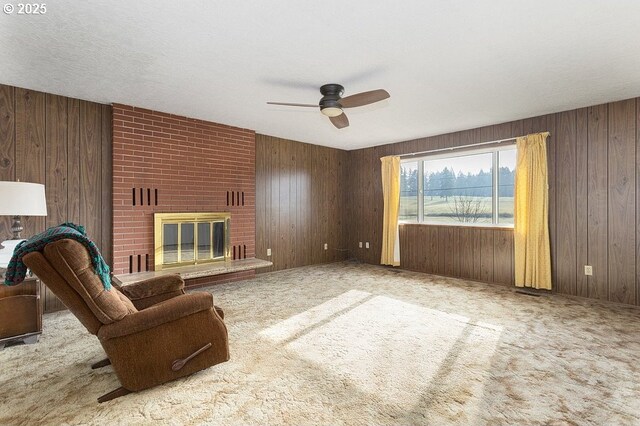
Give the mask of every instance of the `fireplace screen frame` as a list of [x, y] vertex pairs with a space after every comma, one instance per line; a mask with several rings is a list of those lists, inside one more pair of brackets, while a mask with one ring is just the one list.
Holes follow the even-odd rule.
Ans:
[[[219, 212], [216, 213], [154, 213], [154, 262], [155, 270], [167, 269], [182, 266], [204, 264], [225, 261], [231, 259], [230, 228], [231, 213]], [[198, 236], [197, 227], [198, 223], [210, 223], [211, 234], [213, 233], [214, 223], [219, 223], [224, 222], [224, 241], [223, 256], [213, 257], [213, 241], [210, 240], [212, 257], [208, 259], [198, 259]], [[165, 224], [177, 224], [178, 234], [177, 246], [178, 248], [177, 262], [166, 264], [164, 262], [164, 251], [163, 230]], [[182, 261], [181, 256], [182, 247], [180, 239], [182, 224], [194, 224], [194, 251], [192, 260]]]

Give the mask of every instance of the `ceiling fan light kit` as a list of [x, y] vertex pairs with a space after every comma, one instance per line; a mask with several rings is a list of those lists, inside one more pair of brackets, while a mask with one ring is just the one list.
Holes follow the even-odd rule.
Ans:
[[[359, 93], [343, 98], [341, 97], [344, 92], [344, 86], [333, 83], [320, 86], [320, 91], [323, 96], [320, 100], [318, 105], [322, 114], [328, 117], [333, 125], [339, 129], [344, 128], [349, 126], [349, 121], [342, 109], [368, 105], [391, 97], [386, 90], [380, 89]], [[275, 105], [306, 107], [316, 107], [316, 105], [309, 104], [268, 102], [266, 104]]]
[[325, 115], [329, 117], [335, 117], [340, 115], [343, 114], [342, 108], [339, 106], [331, 106], [329, 107], [325, 107], [321, 108], [321, 112]]

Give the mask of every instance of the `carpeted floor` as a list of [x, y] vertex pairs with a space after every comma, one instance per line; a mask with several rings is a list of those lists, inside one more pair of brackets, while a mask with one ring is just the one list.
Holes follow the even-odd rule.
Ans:
[[352, 263], [337, 263], [261, 275], [251, 280], [211, 287], [217, 304], [224, 308], [230, 336], [231, 361], [169, 384], [100, 405], [95, 398], [119, 386], [110, 366], [93, 372], [89, 364], [104, 357], [99, 344], [68, 311], [44, 316], [44, 332], [39, 344], [10, 347], [0, 352], [0, 425], [132, 424], [261, 424], [317, 425], [424, 424], [498, 425], [503, 424], [574, 424], [607, 425], [640, 424], [640, 309], [556, 296], [533, 297], [515, 294], [514, 289]]

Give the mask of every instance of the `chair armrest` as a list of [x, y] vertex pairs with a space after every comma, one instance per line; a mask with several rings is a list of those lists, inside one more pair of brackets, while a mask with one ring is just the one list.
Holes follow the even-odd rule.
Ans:
[[119, 290], [132, 301], [148, 298], [167, 293], [180, 292], [184, 293], [184, 281], [179, 275], [175, 274], [173, 275], [166, 275], [152, 278], [127, 285], [119, 286]]
[[142, 310], [128, 315], [121, 320], [101, 327], [97, 334], [100, 340], [107, 340], [119, 337], [135, 334], [188, 316], [198, 312], [208, 310], [213, 308], [213, 297], [210, 293], [202, 292], [197, 292], [178, 296], [154, 305]]

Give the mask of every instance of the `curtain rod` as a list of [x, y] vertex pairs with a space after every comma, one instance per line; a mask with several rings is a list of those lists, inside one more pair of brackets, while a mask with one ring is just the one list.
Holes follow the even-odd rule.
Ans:
[[[464, 145], [430, 150], [399, 155], [400, 158], [408, 157], [412, 157], [431, 153], [449, 151], [457, 150], [467, 148], [475, 147], [492, 144], [499, 144], [508, 141], [516, 140], [518, 138], [527, 136], [529, 135], [522, 135], [524, 136], [519, 136], [496, 140]], [[550, 132], [541, 132], [541, 134], [545, 134], [550, 135]]]

